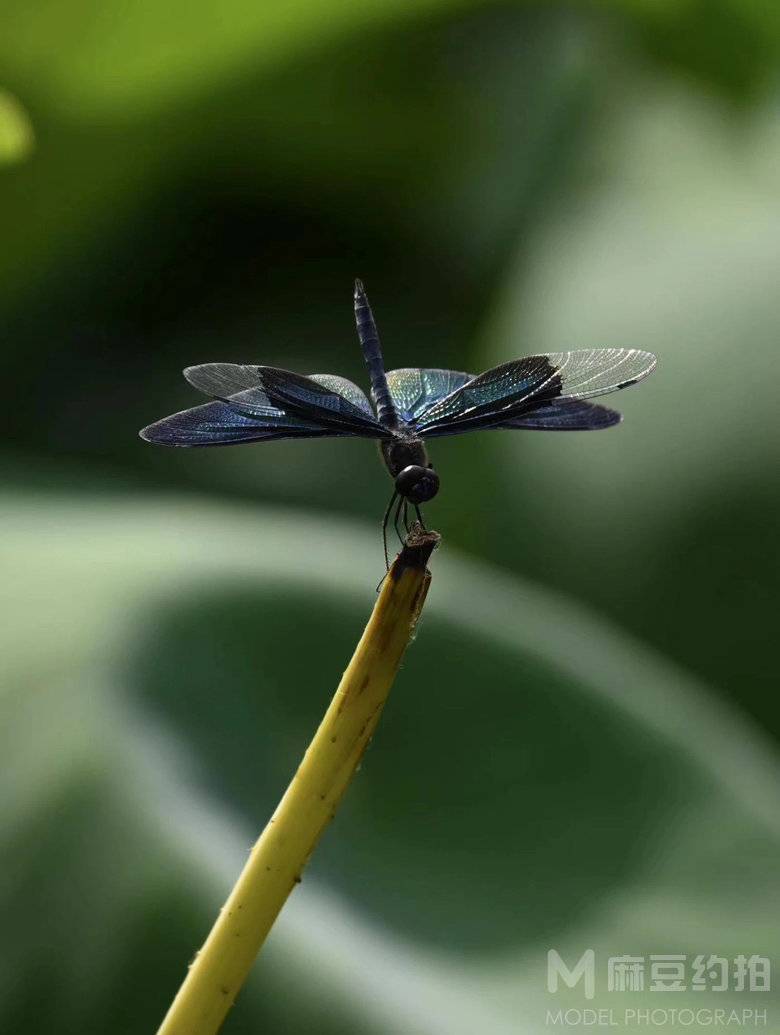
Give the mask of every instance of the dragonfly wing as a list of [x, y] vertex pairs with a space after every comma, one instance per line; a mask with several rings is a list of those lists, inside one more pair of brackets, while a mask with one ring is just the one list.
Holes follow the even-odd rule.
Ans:
[[245, 415], [262, 418], [279, 416], [285, 413], [283, 409], [273, 404], [261, 386], [256, 366], [222, 363], [207, 363], [186, 368], [183, 372], [188, 382], [205, 394], [228, 403]]
[[[264, 366], [257, 368], [260, 381], [272, 404], [283, 408], [285, 412], [292, 413], [337, 429], [342, 428], [361, 436], [382, 438], [388, 435], [387, 429], [377, 420], [372, 411], [367, 414], [360, 404], [330, 386], [336, 382], [342, 391], [350, 382], [332, 375], [317, 375], [313, 378], [282, 369]], [[354, 397], [354, 391], [361, 391], [353, 384], [349, 393]]]
[[634, 348], [595, 348], [548, 354], [546, 358], [557, 370], [561, 385], [560, 398], [591, 398], [616, 391], [636, 383], [646, 377], [655, 369], [658, 360], [652, 353]]
[[188, 382], [205, 394], [224, 399], [239, 392], [251, 389], [261, 389], [257, 366], [218, 362], [220, 363], [207, 363], [191, 366], [184, 369], [183, 374]]
[[334, 429], [285, 414], [262, 418], [240, 413], [231, 404], [218, 400], [178, 412], [142, 429], [140, 435], [145, 441], [169, 446], [186, 447], [218, 446], [273, 439], [347, 436], [353, 434], [345, 429]]
[[524, 415], [552, 400], [584, 399], [618, 390], [639, 381], [654, 369], [657, 360], [652, 354], [638, 349], [615, 349], [581, 350], [532, 356], [500, 365], [476, 377], [422, 413], [416, 422], [419, 433], [424, 436], [452, 434], [480, 427], [490, 427]]
[[408, 423], [413, 423], [426, 410], [471, 380], [473, 375], [451, 370], [422, 368], [401, 368], [387, 373], [387, 382], [393, 402], [400, 417]]
[[415, 424], [421, 435], [454, 433], [462, 428], [457, 425], [465, 425], [462, 430], [491, 418], [493, 423], [500, 419], [503, 411], [529, 398], [551, 384], [556, 374], [556, 369], [545, 356], [532, 356], [507, 363], [489, 370], [471, 379], [422, 411]]
[[491, 426], [502, 429], [561, 430], [597, 430], [613, 426], [622, 420], [621, 414], [606, 407], [579, 399], [556, 399], [533, 408], [527, 413]]
[[367, 399], [358, 386], [344, 378], [326, 374], [307, 377], [274, 368], [224, 363], [210, 363], [186, 368], [184, 374], [187, 380], [202, 392], [225, 402], [242, 414], [263, 419], [293, 413], [300, 419], [312, 421], [318, 425], [370, 436], [387, 434], [376, 419]]
[[335, 392], [361, 411], [363, 415], [373, 421], [377, 420], [374, 411], [368, 398], [360, 387], [346, 378], [337, 375], [325, 374], [310, 374], [309, 378], [330, 391]]

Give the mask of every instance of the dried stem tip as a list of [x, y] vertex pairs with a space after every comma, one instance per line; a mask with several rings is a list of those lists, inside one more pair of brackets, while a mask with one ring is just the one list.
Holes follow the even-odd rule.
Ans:
[[275, 812], [252, 851], [243, 870], [186, 977], [157, 1035], [216, 1035], [287, 897], [301, 878], [301, 874], [324, 829], [330, 822], [373, 734], [403, 656], [412, 636], [424, 603], [431, 577], [425, 566], [440, 536], [415, 525], [383, 584], [365, 630], [326, 713], [298, 769]]

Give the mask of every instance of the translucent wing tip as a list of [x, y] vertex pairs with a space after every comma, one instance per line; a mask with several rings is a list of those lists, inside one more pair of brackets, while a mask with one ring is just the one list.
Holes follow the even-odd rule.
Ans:
[[633, 367], [633, 371], [636, 381], [640, 380], [652, 373], [656, 368], [658, 361], [657, 356], [653, 353], [649, 351], [635, 347], [626, 347], [620, 351], [626, 354]]
[[[204, 391], [200, 386], [202, 378], [199, 376], [211, 369], [216, 364], [207, 363], [202, 364], [198, 364], [185, 367], [182, 371], [182, 375], [188, 383], [199, 390]], [[205, 394], [213, 394], [210, 390]]]
[[635, 349], [637, 358], [643, 363], [643, 371], [642, 376], [646, 376], [653, 372], [657, 366], [658, 360], [657, 356], [653, 353], [649, 351], [641, 349]]
[[170, 425], [168, 424], [169, 418], [165, 418], [143, 428], [138, 432], [139, 438], [145, 442], [156, 445], [165, 445], [167, 446], [179, 444], [174, 440], [176, 436], [171, 433]]
[[[182, 428], [180, 419], [183, 415], [178, 413], [159, 420], [141, 429], [138, 434], [143, 441], [154, 445], [173, 446], [189, 446], [195, 443], [183, 432], [187, 430]], [[192, 411], [183, 411], [184, 415]]]
[[[194, 387], [208, 394], [213, 394], [212, 388], [215, 379], [223, 380], [232, 373], [238, 371], [243, 372], [246, 368], [233, 364], [214, 362], [208, 362], [185, 367], [182, 371], [183, 377]], [[241, 387], [248, 387], [242, 384], [233, 390], [237, 391]]]
[[182, 373], [183, 376], [188, 382], [193, 383], [193, 379], [197, 378], [199, 372], [209, 369], [217, 364], [210, 363], [203, 363], [201, 364], [191, 365], [183, 368]]
[[637, 348], [627, 348], [623, 350], [627, 357], [628, 370], [624, 382], [616, 387], [628, 387], [643, 380], [655, 370], [658, 361], [655, 354], [646, 350]]
[[564, 397], [589, 398], [620, 390], [642, 381], [655, 370], [658, 361], [654, 353], [635, 347], [609, 347], [576, 350], [564, 353], [550, 353], [548, 358], [556, 369], [561, 385], [560, 395]]

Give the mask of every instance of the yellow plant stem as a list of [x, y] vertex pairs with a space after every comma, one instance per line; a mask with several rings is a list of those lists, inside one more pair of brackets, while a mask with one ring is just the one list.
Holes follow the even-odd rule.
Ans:
[[293, 779], [257, 843], [159, 1029], [158, 1035], [215, 1035], [242, 986], [256, 956], [326, 826], [333, 816], [372, 736], [405, 651], [411, 639], [431, 581], [425, 564], [438, 540], [436, 533], [423, 533], [416, 527], [386, 577], [369, 621], [327, 711]]

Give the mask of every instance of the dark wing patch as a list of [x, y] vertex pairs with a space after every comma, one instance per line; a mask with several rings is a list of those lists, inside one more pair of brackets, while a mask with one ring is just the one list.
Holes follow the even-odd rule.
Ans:
[[[337, 428], [342, 428], [367, 437], [387, 437], [388, 431], [373, 415], [368, 416], [363, 409], [348, 398], [315, 379], [277, 368], [263, 366], [258, 368], [260, 383], [272, 403], [287, 412]], [[331, 375], [317, 375], [329, 379]]]
[[414, 422], [425, 410], [471, 380], [473, 375], [451, 370], [424, 368], [402, 368], [387, 372], [387, 382], [393, 402], [401, 418], [408, 423]]
[[240, 413], [231, 405], [220, 400], [194, 407], [169, 416], [143, 429], [140, 433], [141, 438], [149, 442], [173, 447], [195, 447], [218, 446], [272, 439], [327, 436], [334, 437], [350, 435], [350, 431], [333, 429], [284, 414], [277, 417], [257, 418]]
[[606, 407], [579, 399], [557, 399], [534, 407], [527, 413], [492, 426], [501, 429], [560, 430], [598, 430], [613, 426], [622, 420], [621, 414]]
[[465, 425], [469, 427], [485, 419], [497, 419], [503, 410], [515, 405], [547, 388], [551, 388], [557, 371], [546, 356], [532, 356], [510, 362], [491, 369], [473, 378], [423, 411], [415, 422], [420, 434], [453, 433], [449, 430], [461, 430], [455, 425]]
[[386, 433], [375, 417], [367, 398], [357, 385], [336, 375], [320, 374], [307, 377], [274, 368], [224, 363], [209, 363], [186, 368], [183, 374], [190, 383], [201, 391], [225, 402], [242, 414], [263, 419], [293, 413], [299, 418], [340, 429], [346, 428], [356, 434], [377, 435]]

